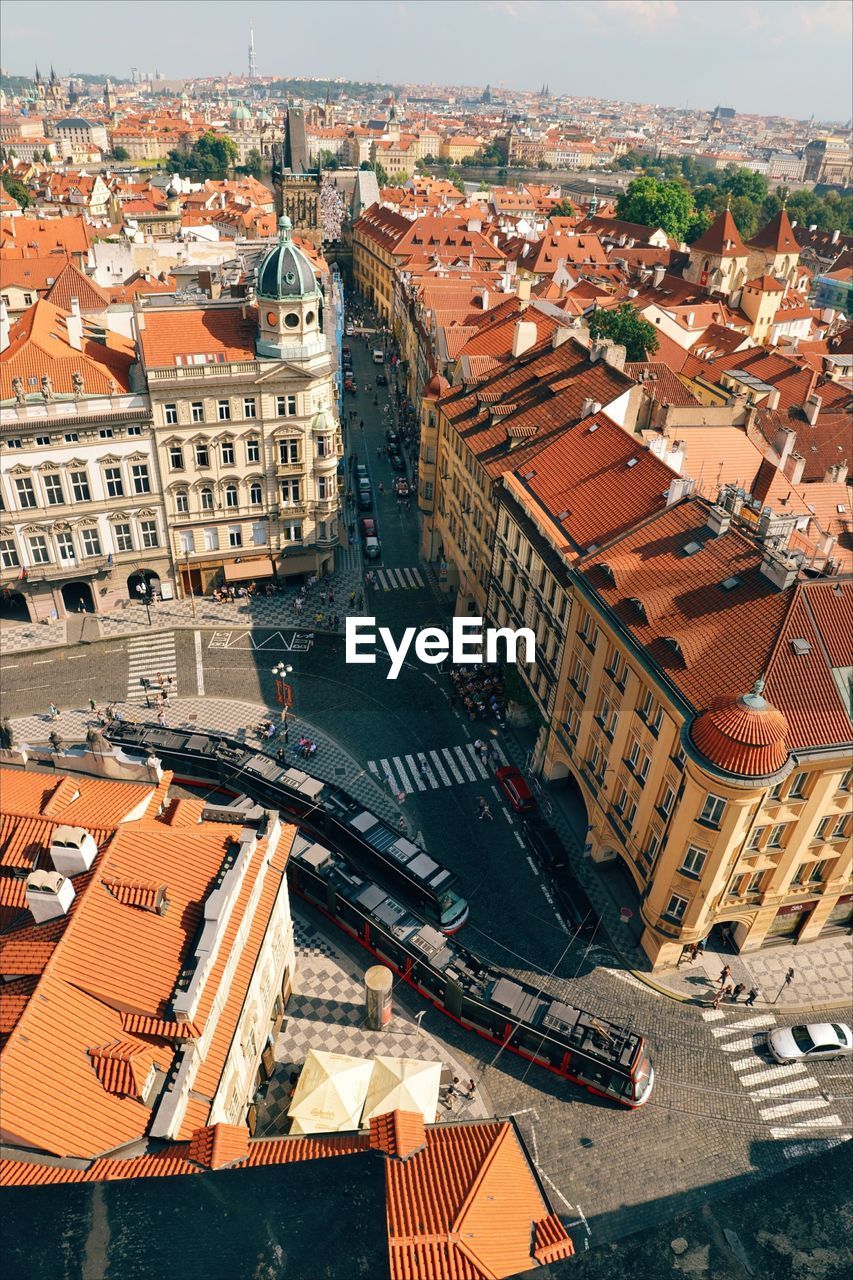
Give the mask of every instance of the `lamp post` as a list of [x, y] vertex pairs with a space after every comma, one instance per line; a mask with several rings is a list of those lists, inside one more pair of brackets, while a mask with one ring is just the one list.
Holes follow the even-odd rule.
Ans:
[[149, 582], [146, 580], [137, 584], [136, 590], [139, 595], [142, 602], [145, 605], [147, 617], [147, 623], [150, 628], [151, 624], [151, 614], [150, 609], [151, 595]]
[[282, 718], [286, 718], [287, 711], [293, 704], [293, 686], [286, 682], [286, 677], [292, 673], [293, 666], [281, 662], [272, 668], [272, 674], [275, 680], [277, 701], [285, 708]]

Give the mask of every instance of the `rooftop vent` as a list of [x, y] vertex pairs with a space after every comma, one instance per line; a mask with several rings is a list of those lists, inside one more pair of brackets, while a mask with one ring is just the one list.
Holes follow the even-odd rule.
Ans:
[[797, 638], [791, 639], [791, 646], [794, 653], [798, 656], [807, 656], [811, 651], [811, 644], [803, 638]]
[[670, 636], [665, 636], [663, 639], [665, 644], [679, 657], [683, 657], [680, 643], [677, 638]]
[[720, 505], [714, 504], [709, 511], [706, 526], [715, 537], [720, 537], [728, 531], [731, 521], [731, 513]]
[[597, 421], [590, 424], [587, 430], [587, 434], [591, 434], [598, 430], [600, 425]]
[[630, 469], [637, 465], [640, 458], [634, 457], [629, 459], [626, 466]]
[[61, 825], [55, 828], [51, 837], [50, 856], [56, 871], [66, 876], [74, 876], [90, 870], [98, 851], [96, 843], [91, 834], [83, 828]]
[[732, 575], [728, 577], [721, 582], [721, 588], [725, 591], [730, 591], [741, 585], [741, 579], [737, 576]]
[[701, 550], [702, 544], [694, 540], [692, 540], [685, 544], [682, 550], [685, 556], [692, 556]]
[[639, 598], [633, 597], [629, 601], [643, 622], [647, 622], [647, 616], [645, 607], [642, 601]]
[[37, 924], [66, 915], [75, 897], [75, 891], [70, 879], [55, 871], [36, 870], [28, 875], [26, 881], [26, 902]]
[[558, 522], [562, 523], [569, 515], [570, 513], [569, 509], [565, 509], [558, 514], [557, 518]]

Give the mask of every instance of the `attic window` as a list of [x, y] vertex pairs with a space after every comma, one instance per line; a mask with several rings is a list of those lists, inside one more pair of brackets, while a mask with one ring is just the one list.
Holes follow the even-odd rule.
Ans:
[[842, 504], [837, 504], [836, 510], [840, 514], [846, 513], [846, 505]]
[[809, 642], [803, 638], [798, 638], [791, 639], [791, 646], [794, 653], [798, 656], [807, 656], [811, 651], [811, 646]]
[[702, 544], [694, 540], [687, 542], [683, 548], [683, 554], [686, 556], [692, 556], [701, 550]]
[[630, 598], [630, 602], [643, 622], [647, 622], [647, 616], [645, 607], [641, 600], [637, 598]]
[[589, 434], [591, 434], [598, 430], [600, 424], [598, 422], [594, 422], [588, 427], [587, 432]]
[[730, 591], [732, 590], [741, 584], [741, 579], [736, 576], [730, 576], [723, 580], [720, 585], [724, 591]]
[[608, 578], [611, 583], [615, 583], [615, 575], [613, 569], [609, 564], [602, 562], [596, 567]]
[[557, 521], [561, 523], [570, 515], [570, 511], [567, 509], [560, 512], [557, 517]]
[[665, 636], [663, 639], [665, 644], [679, 657], [682, 657], [682, 653], [680, 643], [675, 637], [669, 636]]
[[630, 469], [637, 465], [639, 459], [636, 457], [632, 457], [627, 463], [627, 467]]

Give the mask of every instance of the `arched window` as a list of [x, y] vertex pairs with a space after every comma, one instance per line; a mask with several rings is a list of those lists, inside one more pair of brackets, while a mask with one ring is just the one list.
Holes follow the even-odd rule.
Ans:
[[238, 506], [238, 492], [236, 484], [231, 483], [226, 486], [225, 491], [225, 504], [228, 509], [236, 509]]
[[213, 500], [213, 490], [208, 486], [206, 486], [201, 489], [201, 506], [202, 510], [212, 510], [214, 505]]
[[187, 489], [179, 489], [175, 495], [175, 509], [178, 514], [187, 514], [189, 510], [188, 493]]
[[260, 483], [256, 481], [251, 483], [249, 487], [249, 500], [251, 505], [258, 506], [262, 504], [262, 487]]

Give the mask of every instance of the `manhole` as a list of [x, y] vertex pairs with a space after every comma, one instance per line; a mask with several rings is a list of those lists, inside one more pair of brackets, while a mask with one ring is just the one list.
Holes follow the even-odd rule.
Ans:
[[347, 772], [346, 767], [342, 766], [335, 766], [334, 771], [335, 775], [341, 777], [346, 776]]

